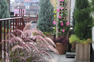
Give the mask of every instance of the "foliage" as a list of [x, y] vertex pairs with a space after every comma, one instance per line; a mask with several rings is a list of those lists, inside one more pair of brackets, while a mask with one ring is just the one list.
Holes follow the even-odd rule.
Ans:
[[75, 30], [73, 31], [75, 31], [75, 35], [80, 39], [82, 40], [85, 39], [91, 38], [91, 28], [92, 27], [88, 26], [92, 24], [92, 19], [90, 15], [91, 11], [91, 10], [88, 0], [76, 0], [75, 9], [74, 17], [76, 22], [77, 22], [75, 26]]
[[[73, 12], [73, 16], [72, 16], [73, 20], [72, 19], [73, 29], [72, 29], [72, 34], [75, 34], [74, 29], [75, 28], [76, 22], [74, 18], [74, 12]], [[75, 11], [75, 10], [74, 10]]]
[[56, 25], [55, 25], [57, 21], [57, 0], [55, 0], [55, 4], [53, 14], [54, 12], [54, 19], [53, 23], [55, 26], [53, 30], [53, 33], [56, 34]]
[[92, 43], [92, 40], [90, 39], [89, 38], [85, 40], [86, 39], [81, 40], [75, 35], [71, 35], [69, 39], [69, 43], [71, 43], [71, 44], [75, 42], [82, 43], [80, 44], [87, 45], [88, 43]]
[[65, 37], [62, 36], [62, 37], [55, 39], [52, 40], [56, 43], [68, 44], [69, 42], [69, 40]]
[[1, 8], [0, 12], [0, 16], [1, 20], [3, 18], [8, 18], [9, 17], [8, 6], [7, 0], [0, 0], [0, 10]]
[[[0, 0], [0, 19], [4, 18], [8, 18], [9, 16], [8, 6], [9, 6], [7, 2], [7, 0]], [[4, 22], [2, 22], [2, 26], [4, 26]], [[7, 26], [7, 23], [6, 24]], [[10, 25], [10, 24], [9, 23], [9, 25]], [[9, 28], [10, 28], [10, 27], [9, 26]]]
[[[61, 10], [61, 12], [58, 18], [59, 19], [58, 22], [58, 29], [59, 33], [58, 31], [58, 36], [61, 36], [59, 37], [67, 35], [69, 31], [70, 25], [68, 24], [70, 23], [66, 21], [68, 20], [64, 19], [67, 15], [67, 13], [68, 15], [67, 10], [65, 10], [67, 2], [67, 0], [61, 0], [63, 1], [59, 1], [63, 3], [63, 6], [61, 8], [57, 9], [57, 12], [60, 12]], [[53, 24], [55, 24], [55, 21], [53, 21]]]
[[[7, 33], [7, 30], [9, 31], [11, 29], [6, 29], [5, 28], [5, 33]], [[2, 28], [2, 33], [4, 33], [4, 28]]]
[[94, 0], [90, 0], [93, 1], [91, 3], [91, 7], [93, 13], [94, 11]]
[[40, 10], [38, 16], [38, 29], [42, 31], [43, 32], [51, 32], [53, 29], [53, 23], [52, 23], [54, 19], [53, 9], [54, 9], [51, 3], [50, 4], [50, 0], [40, 0], [39, 4], [40, 6]]
[[[49, 38], [44, 35], [40, 30], [36, 29], [30, 29], [31, 23], [28, 23], [23, 30], [23, 31], [17, 29], [12, 32], [14, 33], [9, 33], [8, 35], [9, 39], [7, 40], [5, 40], [2, 42], [6, 41], [8, 43], [8, 47], [7, 47], [10, 51], [9, 52], [5, 51], [4, 51], [6, 54], [6, 62], [50, 62], [51, 56], [46, 52], [49, 48], [50, 49], [56, 53], [59, 54], [58, 51], [52, 46], [55, 46], [54, 42]], [[15, 36], [15, 34], [18, 34], [18, 36]], [[9, 47], [10, 44], [10, 49]], [[37, 34], [34, 34], [35, 33]], [[35, 40], [37, 41], [34, 41]]]
[[[67, 13], [68, 14], [66, 9], [65, 11], [65, 9], [67, 5], [65, 4], [67, 4], [67, 0], [63, 0], [62, 3], [63, 3], [63, 7], [60, 8], [61, 12], [61, 13], [58, 18], [59, 18], [58, 25], [58, 31], [59, 31], [58, 35], [63, 36], [67, 35], [69, 31], [70, 26], [69, 23], [69, 21], [68, 23], [66, 19], [63, 18], [67, 17]], [[61, 16], [61, 17], [60, 18], [60, 16]]]
[[44, 32], [42, 33], [48, 37], [52, 35], [52, 32]]
[[79, 41], [79, 37], [78, 39], [76, 35], [71, 35], [69, 39], [69, 43], [71, 43], [71, 44], [77, 41]]

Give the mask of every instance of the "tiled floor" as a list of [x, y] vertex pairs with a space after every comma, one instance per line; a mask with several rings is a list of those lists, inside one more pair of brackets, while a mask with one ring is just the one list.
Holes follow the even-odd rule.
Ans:
[[66, 58], [66, 55], [65, 54], [61, 55], [58, 55], [53, 52], [49, 52], [49, 53], [52, 57], [51, 61], [52, 60], [54, 62], [74, 62], [75, 58]]

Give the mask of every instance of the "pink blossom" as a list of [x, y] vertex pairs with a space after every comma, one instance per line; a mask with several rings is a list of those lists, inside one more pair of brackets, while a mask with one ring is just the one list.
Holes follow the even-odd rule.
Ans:
[[61, 25], [62, 27], [64, 25], [62, 20]]
[[65, 32], [65, 29], [62, 29], [62, 32]]
[[59, 16], [59, 20], [61, 18], [60, 14]]
[[64, 7], [59, 8], [62, 10], [63, 8]]
[[63, 2], [65, 0], [58, 0]]
[[65, 0], [60, 0], [63, 2]]
[[56, 21], [53, 21], [53, 24], [56, 24]]
[[57, 9], [57, 13], [58, 12], [61, 10]]
[[69, 22], [67, 22], [66, 24], [68, 27], [69, 23]]

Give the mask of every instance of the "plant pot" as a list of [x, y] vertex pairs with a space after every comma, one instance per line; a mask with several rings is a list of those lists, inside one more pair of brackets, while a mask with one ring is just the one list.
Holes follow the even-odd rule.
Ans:
[[58, 50], [59, 54], [65, 54], [66, 52], [66, 45], [65, 45], [61, 43], [56, 43], [56, 49]]
[[76, 43], [76, 61], [74, 62], [90, 62], [90, 43], [86, 45], [80, 44], [81, 43]]

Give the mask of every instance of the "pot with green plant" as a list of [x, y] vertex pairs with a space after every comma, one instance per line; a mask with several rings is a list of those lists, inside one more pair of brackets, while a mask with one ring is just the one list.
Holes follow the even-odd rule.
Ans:
[[75, 35], [71, 35], [69, 39], [69, 43], [71, 44], [76, 43], [76, 62], [79, 61], [84, 61], [89, 62], [90, 60], [90, 43], [92, 43], [92, 40], [89, 38], [85, 40], [86, 39], [81, 40]]
[[75, 36], [76, 34], [77, 38], [79, 38], [79, 39], [76, 44], [76, 62], [79, 62], [77, 61], [82, 62], [90, 62], [90, 42], [89, 42], [92, 36], [92, 30], [91, 32], [92, 27], [88, 25], [92, 25], [93, 21], [92, 22], [92, 17], [90, 16], [91, 12], [91, 7], [88, 0], [76, 0], [75, 5], [74, 18], [76, 22], [75, 29], [74, 28]]
[[[59, 41], [56, 41], [56, 48], [58, 49], [60, 48], [57, 48], [57, 44], [63, 45], [66, 45], [67, 47], [68, 41], [69, 40], [67, 40], [69, 36], [69, 32], [70, 26], [69, 21], [67, 19], [68, 14], [68, 10], [66, 9], [68, 1], [66, 0], [59, 0], [60, 4], [62, 4], [58, 10], [57, 7], [54, 11], [55, 15], [54, 15], [55, 21], [54, 19], [53, 24], [59, 23], [56, 25], [58, 25], [57, 28], [55, 26], [55, 31], [58, 27], [58, 33], [55, 33], [59, 36], [57, 37], [59, 38], [55, 39]], [[59, 16], [56, 15], [58, 12], [59, 14]], [[58, 21], [57, 22], [57, 18], [58, 16]], [[66, 51], [66, 46], [65, 49]], [[60, 54], [62, 54], [61, 52]], [[62, 40], [61, 41], [61, 39], [62, 39]], [[57, 43], [57, 42], [58, 42], [59, 43]], [[64, 42], [64, 43], [63, 44], [63, 42]], [[62, 44], [60, 44], [60, 43], [61, 43]], [[62, 49], [62, 51], [63, 51], [63, 50]], [[64, 51], [64, 53], [65, 53], [65, 52]]]

